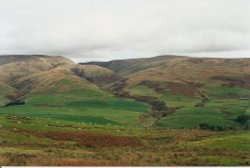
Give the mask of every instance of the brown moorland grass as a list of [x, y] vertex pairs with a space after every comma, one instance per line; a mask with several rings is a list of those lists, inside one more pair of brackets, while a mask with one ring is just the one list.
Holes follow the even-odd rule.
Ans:
[[66, 158], [49, 157], [41, 156], [32, 157], [18, 156], [7, 157], [5, 156], [0, 156], [0, 164], [4, 166], [6, 165], [23, 166], [27, 165], [32, 166], [129, 166], [131, 163], [124, 161], [116, 161], [100, 160], [92, 159]]
[[84, 131], [70, 132], [51, 131], [45, 132], [39, 132], [34, 130], [26, 129], [16, 129], [15, 132], [22, 133], [32, 134], [33, 135], [40, 138], [47, 138], [52, 139], [58, 141], [73, 141], [78, 142], [80, 146], [81, 145], [88, 147], [116, 147], [127, 146], [132, 147], [141, 146], [143, 145], [142, 141], [138, 138], [134, 137], [122, 136], [116, 136], [112, 135], [95, 133], [83, 132]]
[[[101, 160], [81, 159], [61, 158], [52, 158], [52, 159], [41, 157], [37, 157], [39, 158], [34, 158], [29, 161], [29, 165], [33, 165], [35, 166], [39, 165], [46, 166], [126, 166], [130, 165], [126, 162], [116, 161], [114, 161]], [[38, 163], [40, 164], [37, 164]]]
[[3, 165], [8, 165], [9, 159], [9, 158], [1, 156], [0, 157], [0, 164]]
[[[99, 133], [80, 131], [70, 132], [56, 131], [40, 132], [30, 129], [16, 129], [15, 131], [19, 134], [41, 138], [48, 138], [54, 140], [48, 142], [50, 146], [40, 146], [40, 142], [38, 141], [30, 146], [29, 144], [25, 144], [18, 142], [12, 142], [1, 144], [7, 147], [18, 148], [17, 151], [22, 151], [19, 153], [6, 151], [5, 153], [0, 154], [0, 158], [4, 158], [0, 162], [1, 165], [19, 165], [42, 166], [158, 166], [163, 165], [168, 166], [179, 165], [189, 166], [198, 165], [249, 165], [249, 152], [237, 150], [233, 150], [229, 148], [221, 148], [195, 147], [186, 146], [185, 143], [189, 141], [199, 141], [205, 138], [219, 134], [224, 135], [224, 133], [201, 130], [161, 130], [145, 130], [146, 132], [135, 137], [125, 137], [128, 138], [137, 138], [143, 142], [142, 146], [130, 146], [130, 143], [134, 142], [129, 139], [129, 142], [121, 140], [122, 144], [117, 142], [122, 136], [115, 136], [104, 133], [106, 132]], [[38, 152], [30, 153], [24, 150], [32, 148], [38, 149], [43, 152]], [[93, 146], [84, 145], [89, 141], [94, 141]], [[95, 141], [94, 138], [99, 139], [104, 142]], [[90, 136], [91, 138], [87, 139], [83, 136]], [[9, 128], [10, 133], [14, 131]], [[108, 140], [103, 140], [106, 136]], [[81, 143], [81, 139], [86, 142]], [[120, 137], [117, 139], [113, 137]]]
[[170, 85], [170, 92], [174, 95], [181, 95], [189, 97], [193, 97], [197, 95], [198, 94], [198, 90], [195, 85], [191, 84], [190, 84], [174, 83]]

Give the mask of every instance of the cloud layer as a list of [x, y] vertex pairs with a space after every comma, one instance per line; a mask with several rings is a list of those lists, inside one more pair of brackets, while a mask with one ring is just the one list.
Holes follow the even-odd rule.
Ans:
[[78, 61], [122, 59], [129, 58], [154, 56], [164, 54], [174, 54], [204, 56], [245, 57], [250, 57], [250, 0], [125, 0], [34, 0], [0, 0], [0, 54], [37, 54], [64, 55]]

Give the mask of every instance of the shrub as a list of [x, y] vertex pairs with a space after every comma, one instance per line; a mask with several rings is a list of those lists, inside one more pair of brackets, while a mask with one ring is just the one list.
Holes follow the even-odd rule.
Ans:
[[201, 129], [209, 130], [211, 127], [209, 124], [205, 123], [200, 123], [199, 126], [200, 130]]
[[246, 115], [242, 114], [244, 115], [240, 115], [234, 120], [237, 122], [243, 125], [247, 124], [248, 120], [250, 119], [249, 115]]
[[199, 126], [200, 129], [207, 130], [217, 131], [221, 131], [225, 130], [225, 128], [221, 126], [218, 126], [210, 125], [206, 123], [200, 123]]

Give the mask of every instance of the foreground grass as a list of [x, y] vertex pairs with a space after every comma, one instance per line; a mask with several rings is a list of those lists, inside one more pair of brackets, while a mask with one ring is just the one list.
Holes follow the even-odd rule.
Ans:
[[230, 134], [217, 135], [213, 136], [208, 139], [203, 139], [198, 141], [188, 142], [183, 144], [187, 147], [198, 148], [205, 148], [222, 149], [235, 150], [248, 151], [249, 153], [250, 149], [250, 144], [249, 146], [250, 138], [250, 132], [243, 133], [239, 132], [239, 133], [236, 132], [233, 134], [228, 133]]
[[0, 165], [10, 165], [57, 166], [132, 166], [187, 165], [249, 165], [250, 157], [249, 145], [250, 141], [249, 137], [250, 133], [245, 131], [223, 132], [215, 132], [198, 130], [176, 129], [160, 129], [124, 126], [118, 125], [105, 125], [86, 124], [69, 121], [42, 118], [24, 117], [7, 115], [9, 116], [0, 115], [0, 159]]

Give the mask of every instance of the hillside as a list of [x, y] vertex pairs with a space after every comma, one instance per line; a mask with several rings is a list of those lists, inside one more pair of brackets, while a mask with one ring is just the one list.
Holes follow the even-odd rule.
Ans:
[[24, 59], [21, 59], [22, 56], [11, 57], [10, 59], [4, 58], [9, 56], [2, 56], [1, 58], [6, 62], [0, 66], [0, 75], [1, 87], [7, 91], [1, 93], [1, 102], [3, 107], [5, 105], [9, 107], [0, 109], [0, 113], [16, 115], [32, 116], [77, 121], [104, 124], [102, 123], [125, 124], [138, 124], [138, 119], [141, 114], [148, 111], [148, 106], [144, 103], [140, 103], [130, 99], [120, 99], [105, 91], [104, 88], [111, 83], [120, 79], [120, 78], [110, 70], [96, 65], [78, 65], [63, 57], [35, 56], [24, 56]]
[[[176, 109], [175, 113], [167, 116], [160, 119], [156, 124], [160, 126], [173, 127], [187, 127], [191, 128], [198, 127], [202, 123], [224, 127], [224, 126], [229, 127], [237, 124], [232, 120], [239, 115], [243, 115], [249, 107], [250, 85], [250, 59], [235, 59], [205, 58], [181, 57], [175, 56], [158, 56], [160, 57], [125, 60], [122, 60], [106, 62], [91, 62], [85, 64], [94, 64], [109, 68], [124, 78], [123, 83], [120, 83], [121, 87], [119, 91], [121, 95], [131, 95], [126, 97], [142, 97], [162, 101], [168, 106]], [[192, 112], [197, 111], [196, 114]]]
[[64, 57], [58, 57], [35, 55], [37, 56], [0, 56], [0, 165], [59, 166], [129, 166], [133, 165], [144, 166], [178, 166], [182, 165], [199, 166], [210, 165], [230, 166], [249, 165], [250, 147], [249, 129], [250, 101], [250, 59], [216, 59], [169, 56], [162, 56], [153, 58], [91, 63], [77, 64]]
[[[121, 60], [106, 62], [97, 62], [79, 63], [82, 64], [89, 64], [98, 65], [112, 70], [116, 73], [120, 75], [125, 77], [129, 77], [131, 82], [136, 83], [147, 80], [147, 77], [154, 80], [163, 80], [161, 81], [176, 80], [183, 81], [188, 80], [192, 81], [193, 80], [208, 80], [212, 78], [217, 76], [242, 77], [247, 77], [250, 73], [250, 58], [234, 59], [210, 58], [199, 58], [179, 56], [170, 56], [161, 56], [150, 58], [133, 59], [125, 60]], [[144, 75], [144, 78], [140, 77]], [[206, 75], [203, 74], [206, 73]]]
[[107, 123], [144, 126], [180, 128], [200, 128], [205, 126], [209, 129], [217, 129], [246, 128], [248, 124], [238, 122], [237, 117], [244, 115], [248, 115], [249, 107], [250, 83], [250, 59], [230, 59], [208, 58], [199, 58], [171, 56], [162, 56], [151, 58], [113, 61], [109, 62], [94, 62], [77, 64], [66, 58], [59, 56], [37, 56], [1, 56], [2, 63], [0, 66], [0, 86], [4, 91], [1, 92], [1, 106], [8, 106], [8, 108], [0, 109], [3, 113], [33, 116], [50, 117], [60, 119], [87, 122], [91, 119], [91, 123]]
[[0, 95], [0, 107], [4, 106], [4, 105], [10, 101], [15, 97], [16, 93], [17, 92], [15, 88], [12, 87], [1, 82], [0, 83], [0, 92], [1, 90]]
[[6, 83], [10, 85], [12, 81], [17, 79], [17, 78], [37, 73], [44, 71], [47, 71], [59, 66], [73, 64], [73, 62], [68, 59], [65, 58], [60, 56], [51, 57], [47, 56], [0, 56], [0, 62], [3, 62], [1, 66], [0, 67], [0, 77], [1, 81]]

